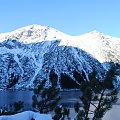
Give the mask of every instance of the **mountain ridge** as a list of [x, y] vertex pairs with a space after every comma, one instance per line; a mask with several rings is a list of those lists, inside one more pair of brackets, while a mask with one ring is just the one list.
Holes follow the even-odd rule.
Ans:
[[[106, 44], [109, 44], [109, 40], [110, 42], [112, 39], [112, 44], [116, 44], [114, 46], [118, 48], [120, 43], [119, 44], [120, 39], [118, 38], [112, 37], [96, 31], [96, 30], [82, 35], [80, 36], [71, 36], [63, 33], [51, 27], [38, 25], [32, 25], [28, 26], [21, 28], [9, 33], [0, 35], [0, 40], [1, 42], [8, 39], [17, 39], [18, 41], [23, 43], [26, 44], [41, 42], [47, 40], [61, 40], [60, 46], [61, 45], [67, 45], [80, 48], [86, 51], [90, 51], [89, 53], [91, 54], [101, 62], [105, 62], [105, 60], [101, 60], [102, 57], [96, 56], [93, 54], [100, 54], [100, 49], [98, 50], [98, 48], [97, 44], [104, 44], [103, 42], [107, 42]], [[96, 46], [96, 51], [98, 51], [98, 52], [99, 53], [94, 53], [94, 49], [93, 51], [92, 49], [93, 43], [95, 48]], [[88, 49], [88, 45], [90, 49], [91, 47], [91, 51], [89, 50]], [[85, 47], [86, 45], [86, 48], [82, 48], [83, 46]], [[108, 47], [107, 45], [106, 48]], [[106, 51], [105, 49], [104, 51]]]
[[[80, 36], [71, 36], [63, 33], [53, 28], [46, 26], [35, 25], [31, 25], [31, 26], [24, 27], [9, 33], [4, 34], [0, 35], [0, 52], [1, 50], [0, 57], [0, 88], [6, 88], [6, 87], [9, 83], [9, 78], [11, 73], [14, 73], [15, 75], [19, 75], [19, 79], [13, 87], [18, 89], [23, 88], [35, 87], [37, 83], [39, 83], [41, 79], [46, 79], [48, 80], [47, 84], [49, 85], [49, 75], [53, 69], [58, 76], [58, 86], [60, 86], [61, 77], [61, 73], [65, 73], [69, 75], [70, 77], [74, 79], [73, 76], [73, 70], [77, 70], [80, 73], [84, 72], [86, 76], [94, 70], [92, 69], [96, 69], [99, 74], [99, 78], [102, 78], [103, 72], [107, 70], [110, 62], [113, 62], [120, 63], [120, 39], [106, 35], [103, 34], [96, 31], [94, 31], [84, 34]], [[37, 76], [40, 80], [36, 81], [35, 80]]]

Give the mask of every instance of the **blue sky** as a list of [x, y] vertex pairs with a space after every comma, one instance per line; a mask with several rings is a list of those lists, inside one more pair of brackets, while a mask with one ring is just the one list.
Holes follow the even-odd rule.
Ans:
[[120, 37], [120, 0], [0, 0], [0, 33], [7, 32], [23, 27], [28, 25], [35, 24], [50, 26], [55, 28], [65, 33], [72, 35], [81, 35], [81, 34], [95, 30], [102, 32], [106, 34], [118, 37]]

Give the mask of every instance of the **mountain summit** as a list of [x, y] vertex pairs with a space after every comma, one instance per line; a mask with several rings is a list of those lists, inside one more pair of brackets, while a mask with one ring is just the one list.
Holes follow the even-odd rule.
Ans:
[[34, 25], [30, 25], [25, 27], [24, 27], [16, 30], [12, 32], [6, 33], [1, 34], [0, 37], [0, 38], [2, 41], [6, 39], [17, 39], [21, 40], [18, 42], [22, 42], [26, 44], [38, 42], [40, 42], [44, 40], [51, 40], [62, 39], [67, 36], [69, 35], [66, 35], [63, 33], [55, 29], [48, 26]]
[[[0, 34], [0, 89], [4, 88], [11, 87], [19, 89], [20, 88], [28, 88], [35, 87], [40, 81], [47, 78], [49, 86], [49, 77], [53, 71], [58, 77], [58, 86], [62, 87], [61, 86], [61, 81], [66, 83], [64, 84], [69, 84], [69, 80], [63, 79], [64, 73], [74, 79], [73, 71], [78, 71], [81, 75], [83, 74], [87, 77], [89, 73], [90, 73], [95, 69], [99, 73], [98, 77], [102, 78], [103, 71], [107, 70], [110, 62], [115, 62], [119, 64], [120, 60], [120, 39], [103, 34], [96, 31], [93, 31], [80, 36], [71, 36], [63, 33], [53, 28], [46, 26], [34, 25], [30, 25], [8, 33], [4, 33]], [[11, 76], [18, 77], [17, 81], [10, 80]]]

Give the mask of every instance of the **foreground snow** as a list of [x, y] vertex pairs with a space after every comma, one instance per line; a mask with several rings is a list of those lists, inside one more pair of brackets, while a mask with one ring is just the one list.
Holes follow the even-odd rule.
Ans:
[[8, 115], [2, 116], [0, 116], [0, 120], [31, 120], [32, 118], [36, 120], [52, 120], [52, 119], [51, 115], [40, 114], [32, 111], [27, 111], [13, 115], [9, 115], [7, 116]]

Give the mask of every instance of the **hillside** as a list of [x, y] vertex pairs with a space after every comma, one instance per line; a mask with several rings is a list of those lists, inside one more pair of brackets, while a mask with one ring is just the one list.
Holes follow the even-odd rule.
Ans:
[[[74, 70], [78, 71], [81, 75], [83, 74], [87, 77], [89, 73], [90, 73], [95, 69], [99, 73], [97, 77], [102, 78], [104, 72], [108, 69], [111, 62], [120, 63], [120, 39], [103, 34], [96, 31], [93, 31], [80, 36], [71, 36], [63, 33], [53, 28], [46, 26], [34, 25], [30, 25], [8, 33], [4, 33], [0, 34], [0, 88], [2, 89], [7, 87], [10, 81], [11, 74], [18, 77], [18, 81], [16, 81], [12, 87], [17, 89], [24, 88], [29, 88], [34, 87], [38, 84], [40, 80], [46, 79], [48, 80], [47, 84], [49, 85], [49, 75], [54, 71], [58, 76], [58, 86], [61, 87], [61, 81], [64, 81], [69, 84], [69, 81], [65, 80], [61, 80], [63, 73], [65, 73], [74, 79], [73, 76], [73, 72]], [[36, 76], [39, 79], [35, 80]]]

